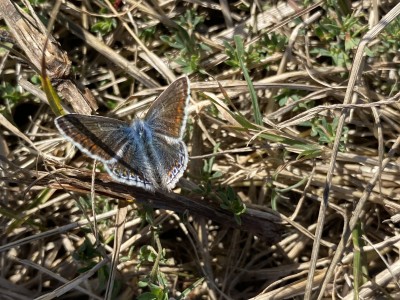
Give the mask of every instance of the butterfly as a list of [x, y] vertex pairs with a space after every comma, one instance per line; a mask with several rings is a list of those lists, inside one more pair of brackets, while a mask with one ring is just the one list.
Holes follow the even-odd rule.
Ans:
[[130, 124], [116, 119], [99, 116], [90, 116], [78, 114], [69, 114], [56, 118], [54, 122], [58, 130], [63, 136], [91, 158], [101, 161], [104, 165], [106, 170], [114, 180], [130, 185], [141, 187], [150, 191], [157, 189], [168, 191], [174, 188], [179, 179], [183, 174], [188, 164], [188, 154], [186, 146], [182, 139], [187, 119], [190, 90], [190, 83], [188, 77], [184, 76], [171, 83], [154, 101], [143, 119], [135, 118]]

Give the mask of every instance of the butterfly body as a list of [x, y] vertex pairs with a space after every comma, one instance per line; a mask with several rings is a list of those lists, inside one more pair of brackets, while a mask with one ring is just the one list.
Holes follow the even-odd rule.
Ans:
[[188, 160], [187, 148], [182, 140], [183, 133], [186, 122], [189, 97], [189, 82], [187, 77], [183, 77], [173, 82], [153, 103], [144, 119], [136, 119], [129, 124], [119, 120], [105, 117], [70, 114], [56, 118], [55, 123], [60, 132], [83, 152], [93, 158], [101, 161], [112, 178], [125, 184], [138, 186], [148, 190], [161, 189], [170, 191], [174, 187], [186, 168]]

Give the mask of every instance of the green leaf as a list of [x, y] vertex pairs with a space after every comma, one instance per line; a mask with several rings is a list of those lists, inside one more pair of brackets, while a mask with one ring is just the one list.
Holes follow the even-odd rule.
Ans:
[[116, 28], [117, 24], [117, 22], [115, 18], [105, 18], [103, 19], [98, 21], [94, 24], [91, 27], [91, 31], [95, 33], [100, 33], [101, 35], [105, 35], [109, 33], [114, 29]]
[[262, 124], [262, 118], [261, 113], [259, 108], [257, 96], [253, 85], [249, 74], [247, 68], [244, 63], [242, 59], [244, 55], [244, 47], [243, 42], [240, 36], [236, 35], [235, 34], [234, 39], [235, 43], [237, 52], [237, 54], [242, 71], [248, 86], [252, 103], [253, 110], [255, 122], [256, 124], [261, 126]]

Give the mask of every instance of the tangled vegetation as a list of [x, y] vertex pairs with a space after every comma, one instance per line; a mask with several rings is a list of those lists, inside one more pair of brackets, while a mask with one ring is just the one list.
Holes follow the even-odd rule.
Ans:
[[[400, 5], [393, 1], [200, 1], [192, 0], [180, 1], [88, 0], [84, 1], [0, 0], [1, 29], [0, 140], [1, 299], [104, 299], [349, 299], [398, 299], [400, 295], [399, 275], [400, 169], [399, 145], [400, 141], [399, 79], [400, 75]], [[184, 74], [189, 75], [191, 92], [189, 117], [184, 136], [190, 158], [188, 167], [173, 194], [160, 191], [154, 193], [113, 181], [102, 165], [82, 153], [60, 135], [54, 124], [55, 116], [67, 112], [107, 116], [127, 121], [143, 115], [156, 96], [171, 82]]]

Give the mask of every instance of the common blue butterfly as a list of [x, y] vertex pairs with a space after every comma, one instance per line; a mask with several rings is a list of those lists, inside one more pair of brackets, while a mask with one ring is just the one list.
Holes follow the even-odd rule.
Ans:
[[89, 156], [102, 162], [110, 176], [117, 181], [130, 185], [138, 186], [149, 190], [160, 189], [169, 191], [174, 188], [187, 166], [188, 160], [188, 152], [182, 137], [186, 124], [190, 94], [189, 78], [185, 76], [176, 80], [167, 87], [152, 104], [143, 119], [136, 118], [129, 124], [116, 119], [98, 116], [90, 116], [78, 114], [68, 114], [55, 119], [55, 124], [62, 135]]

